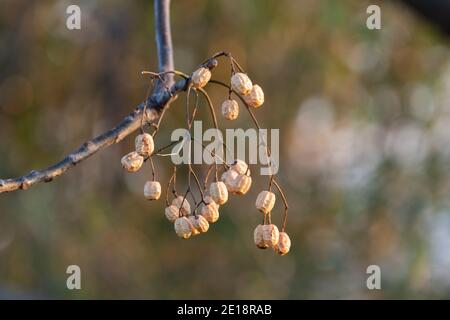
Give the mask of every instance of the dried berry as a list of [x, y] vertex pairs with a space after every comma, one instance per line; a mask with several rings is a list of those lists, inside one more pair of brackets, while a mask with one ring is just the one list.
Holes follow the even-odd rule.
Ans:
[[125, 170], [129, 172], [135, 172], [139, 170], [143, 163], [144, 158], [134, 151], [133, 151], [122, 157], [121, 162], [122, 165]]
[[205, 201], [207, 204], [202, 207], [201, 211], [201, 215], [210, 223], [215, 223], [219, 218], [219, 205], [218, 205], [209, 197], [205, 197]]
[[218, 210], [220, 206], [213, 200], [211, 196], [205, 196], [204, 200], [207, 205], [211, 205], [215, 207]]
[[140, 155], [144, 157], [148, 157], [153, 153], [154, 149], [154, 142], [153, 138], [150, 134], [146, 133], [144, 133], [138, 135], [135, 140], [135, 146], [136, 152]]
[[231, 86], [234, 91], [241, 95], [246, 95], [251, 92], [252, 87], [252, 83], [250, 79], [246, 74], [242, 73], [235, 73], [231, 78]]
[[238, 177], [234, 180], [234, 184], [233, 188], [234, 192], [235, 193], [239, 195], [243, 195], [247, 193], [249, 190], [252, 182], [252, 178], [250, 176], [244, 175], [238, 175]]
[[254, 108], [257, 108], [261, 106], [264, 102], [264, 93], [262, 89], [259, 85], [255, 84], [252, 88], [250, 92], [245, 96], [244, 97], [245, 102], [250, 106]]
[[226, 185], [221, 181], [217, 181], [219, 182], [215, 182], [211, 183], [210, 188], [210, 195], [213, 200], [218, 204], [221, 205], [227, 202], [228, 198], [228, 191]]
[[193, 216], [189, 216], [188, 219], [190, 223], [191, 231], [191, 236], [195, 236], [200, 234], [200, 231], [195, 228], [196, 227], [192, 224], [193, 220], [192, 222], [192, 217], [195, 217]]
[[192, 226], [188, 218], [184, 217], [180, 217], [175, 220], [175, 221], [174, 225], [175, 231], [179, 237], [186, 239], [187, 239], [191, 236], [192, 232]]
[[247, 164], [245, 161], [238, 159], [230, 166], [230, 170], [231, 169], [235, 171], [241, 175], [250, 175], [250, 169], [249, 169]]
[[275, 194], [269, 191], [261, 191], [257, 197], [256, 202], [255, 204], [257, 209], [265, 214], [269, 213], [273, 209], [275, 202]]
[[236, 180], [239, 176], [239, 174], [235, 171], [230, 169], [224, 172], [221, 177], [221, 181], [224, 182], [227, 188], [228, 192], [234, 194], [236, 191], [235, 187], [236, 185]]
[[159, 182], [157, 181], [148, 181], [145, 183], [144, 190], [144, 195], [147, 200], [157, 200], [160, 198], [161, 192], [161, 186]]
[[259, 225], [255, 228], [254, 233], [254, 241], [256, 246], [261, 249], [265, 249], [268, 247], [264, 241], [263, 236], [263, 225]]
[[202, 67], [198, 69], [192, 74], [192, 83], [193, 87], [197, 88], [201, 88], [205, 86], [209, 81], [211, 78], [211, 71], [206, 68]]
[[189, 220], [193, 226], [196, 231], [200, 233], [204, 233], [208, 231], [209, 227], [209, 223], [206, 219], [206, 218], [201, 215], [196, 215], [198, 216], [191, 215], [190, 217], [189, 215]]
[[273, 224], [267, 224], [269, 225], [264, 225], [262, 229], [262, 234], [263, 242], [266, 246], [270, 247], [274, 247], [278, 244], [279, 240], [279, 231], [277, 227]]
[[236, 120], [239, 114], [239, 107], [238, 103], [234, 100], [230, 99], [223, 101], [221, 108], [222, 112], [222, 114], [226, 120]]
[[287, 233], [283, 232], [280, 232], [279, 234], [279, 238], [278, 243], [275, 247], [276, 252], [281, 255], [284, 255], [288, 253], [290, 249], [291, 245], [291, 241]]
[[187, 199], [186, 200], [183, 196], [179, 196], [172, 201], [172, 205], [173, 205], [180, 209], [181, 207], [181, 211], [182, 215], [187, 216], [190, 214], [191, 210], [190, 205]]
[[176, 219], [179, 218], [179, 208], [173, 205], [171, 205], [165, 208], [165, 215], [167, 219], [171, 222], [175, 222]]

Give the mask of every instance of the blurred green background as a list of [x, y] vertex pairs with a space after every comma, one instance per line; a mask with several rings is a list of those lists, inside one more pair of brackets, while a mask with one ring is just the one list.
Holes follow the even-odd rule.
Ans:
[[[148, 202], [142, 196], [144, 182], [151, 176], [148, 166], [136, 174], [124, 174], [120, 164], [121, 156], [133, 149], [134, 135], [99, 153], [51, 183], [37, 185], [26, 191], [0, 195], [0, 297], [83, 298], [226, 298], [245, 299], [450, 298], [450, 131], [450, 64], [448, 40], [398, 2], [347, 0], [173, 1], [171, 15], [176, 69], [189, 73], [207, 57], [220, 50], [229, 50], [266, 93], [266, 104], [255, 112], [265, 128], [280, 128], [280, 181], [284, 186], [291, 206], [287, 230], [292, 240], [291, 252], [285, 257], [253, 247], [253, 228], [261, 221], [253, 200], [266, 184], [266, 177], [254, 176], [252, 190], [244, 197], [233, 197], [221, 210], [221, 218], [207, 234], [185, 241], [178, 239], [164, 216], [164, 201]], [[0, 0], [0, 178], [14, 177], [53, 164], [91, 137], [115, 125], [145, 98], [148, 82], [139, 71], [157, 69], [152, 1], [34, 1]], [[178, 99], [167, 113], [156, 143], [159, 147], [168, 143], [172, 130], [183, 125], [183, 99]], [[66, 268], [73, 263], [82, 269], [82, 291], [66, 290]], [[366, 29], [367, 5], [378, 3], [382, 10], [382, 29], [373, 31]], [[66, 30], [66, 7], [78, 3], [82, 12], [82, 30]], [[366, 286], [366, 268], [373, 263], [382, 269], [382, 290], [369, 291]], [[159, 180], [165, 185], [170, 174], [170, 159], [158, 158], [155, 163]], [[207, 86], [217, 108], [226, 95], [223, 89]], [[214, 73], [214, 79], [228, 80], [228, 64], [223, 62]], [[243, 112], [233, 127], [251, 127], [250, 118]], [[274, 223], [282, 224], [282, 204], [279, 200], [274, 211]], [[186, 185], [180, 176], [178, 186]]]

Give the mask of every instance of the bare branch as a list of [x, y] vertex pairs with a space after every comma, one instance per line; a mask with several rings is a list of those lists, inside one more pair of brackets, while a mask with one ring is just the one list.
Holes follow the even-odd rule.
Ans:
[[[158, 59], [159, 63], [159, 72], [163, 72], [176, 69], [174, 67], [173, 53], [171, 33], [170, 20], [170, 0], [155, 0], [154, 2], [155, 22], [156, 38]], [[173, 83], [173, 74], [168, 73], [163, 76], [165, 82], [165, 86], [170, 87]]]
[[[41, 182], [49, 182], [77, 164], [91, 156], [95, 153], [111, 145], [119, 142], [139, 128], [145, 103], [141, 103], [138, 107], [115, 127], [86, 142], [76, 150], [68, 155], [62, 160], [56, 164], [44, 170], [38, 171], [34, 170], [24, 176], [11, 179], [0, 179], [0, 193], [14, 191], [20, 189], [25, 190], [32, 185]], [[159, 117], [161, 111], [168, 106], [178, 92], [185, 90], [187, 80], [180, 80], [172, 86], [169, 92], [165, 92], [162, 99], [158, 95], [158, 99], [153, 95], [150, 98], [146, 110], [146, 122], [153, 121]], [[158, 102], [156, 100], [163, 100]]]
[[[152, 95], [148, 98], [146, 107], [144, 102], [137, 106], [134, 111], [130, 114], [115, 127], [86, 142], [76, 150], [68, 155], [62, 160], [48, 168], [40, 171], [33, 170], [28, 174], [21, 177], [9, 179], [0, 179], [0, 193], [13, 191], [21, 189], [24, 190], [37, 183], [51, 181], [56, 177], [62, 174], [77, 164], [91, 156], [95, 153], [111, 145], [119, 142], [135, 131], [140, 128], [142, 116], [145, 108], [145, 122], [156, 121], [160, 115], [176, 97], [177, 93], [186, 90], [189, 79], [184, 79], [174, 83], [173, 76], [171, 72], [164, 74], [164, 83], [159, 82]], [[155, 11], [156, 39], [159, 63], [159, 72], [167, 72], [173, 70], [173, 55], [170, 26], [169, 9], [170, 0], [155, 0]]]

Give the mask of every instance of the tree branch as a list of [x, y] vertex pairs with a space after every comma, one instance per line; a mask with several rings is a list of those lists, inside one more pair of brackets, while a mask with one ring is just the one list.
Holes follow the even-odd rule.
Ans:
[[[173, 74], [165, 74], [164, 83], [159, 82], [156, 87], [152, 95], [148, 98], [146, 107], [144, 102], [137, 106], [134, 111], [130, 114], [115, 127], [101, 134], [86, 142], [76, 150], [68, 155], [62, 160], [48, 168], [40, 171], [33, 170], [28, 174], [21, 177], [9, 179], [0, 179], [0, 193], [13, 191], [21, 189], [24, 190], [37, 183], [42, 182], [50, 182], [56, 177], [62, 174], [77, 164], [91, 156], [95, 153], [111, 145], [119, 142], [139, 128], [141, 123], [141, 119], [145, 106], [146, 112], [144, 121], [148, 122], [156, 120], [164, 109], [176, 98], [177, 93], [185, 90], [189, 81], [184, 79], [174, 83]], [[156, 40], [160, 72], [166, 72], [174, 69], [169, 14], [169, 6], [170, 0], [155, 0], [155, 8]]]
[[[154, 3], [155, 21], [156, 39], [158, 59], [159, 63], [158, 68], [159, 68], [159, 72], [163, 72], [176, 69], [174, 67], [173, 53], [171, 33], [170, 20], [170, 0], [155, 0]], [[165, 81], [165, 85], [170, 87], [173, 83], [174, 74], [165, 74], [163, 76]]]

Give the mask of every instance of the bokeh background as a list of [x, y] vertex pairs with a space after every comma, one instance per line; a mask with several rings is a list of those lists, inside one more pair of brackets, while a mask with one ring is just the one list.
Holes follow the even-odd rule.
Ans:
[[[292, 251], [284, 257], [253, 247], [253, 228], [261, 221], [253, 201], [268, 179], [254, 174], [252, 190], [244, 197], [233, 197], [221, 210], [221, 218], [207, 234], [185, 241], [178, 239], [164, 216], [164, 201], [148, 202], [142, 196], [143, 184], [150, 176], [148, 165], [137, 174], [124, 174], [119, 159], [133, 148], [134, 135], [99, 153], [51, 183], [37, 185], [28, 190], [0, 195], [0, 298], [165, 298], [307, 299], [450, 298], [450, 58], [447, 37], [399, 2], [311, 0], [285, 1], [253, 0], [172, 2], [172, 27], [176, 68], [189, 73], [207, 57], [220, 50], [230, 51], [266, 92], [266, 104], [255, 112], [265, 128], [280, 128], [280, 177], [291, 206], [287, 230], [292, 240]], [[152, 1], [34, 1], [0, 0], [0, 178], [13, 177], [55, 163], [86, 140], [115, 125], [145, 98], [148, 82], [139, 71], [157, 69]], [[183, 99], [178, 99], [167, 113], [156, 144], [161, 147], [169, 141], [172, 130], [183, 125]], [[382, 7], [382, 30], [371, 31], [366, 28], [366, 6], [376, 3]], [[73, 263], [82, 269], [82, 291], [66, 290], [66, 268]], [[82, 30], [66, 30], [66, 8], [70, 4], [78, 4], [82, 11]], [[366, 268], [373, 263], [382, 269], [382, 290], [369, 291], [366, 287]], [[171, 172], [169, 158], [156, 159], [157, 177], [165, 185]], [[207, 87], [217, 108], [226, 94], [221, 88]], [[214, 74], [214, 78], [228, 80], [228, 64], [223, 61]], [[251, 119], [243, 112], [233, 127], [252, 127]], [[282, 224], [282, 204], [279, 200], [273, 214], [275, 223]], [[181, 176], [177, 179], [180, 188], [186, 183]], [[200, 116], [207, 120], [207, 113], [201, 108]]]

